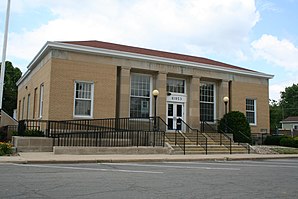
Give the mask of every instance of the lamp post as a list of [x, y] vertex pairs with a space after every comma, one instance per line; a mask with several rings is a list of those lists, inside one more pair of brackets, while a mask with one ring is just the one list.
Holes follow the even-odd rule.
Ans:
[[157, 130], [156, 119], [156, 110], [157, 104], [156, 106], [157, 102], [157, 98], [159, 94], [159, 91], [156, 89], [152, 91], [152, 93], [154, 97], [154, 128], [153, 126], [154, 129], [152, 130], [156, 131]]
[[225, 96], [223, 99], [223, 101], [225, 105], [225, 114], [227, 114], [227, 105], [229, 101], [229, 97]]
[[[227, 105], [229, 101], [229, 97], [225, 96], [223, 99], [223, 101], [225, 105], [225, 114], [227, 114]], [[227, 133], [227, 115], [225, 118], [225, 133]]]

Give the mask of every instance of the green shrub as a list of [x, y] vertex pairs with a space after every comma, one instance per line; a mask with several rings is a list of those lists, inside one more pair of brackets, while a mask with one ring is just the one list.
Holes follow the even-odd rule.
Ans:
[[247, 143], [251, 143], [251, 130], [246, 118], [244, 114], [238, 111], [233, 111], [224, 115], [224, 117], [220, 120], [218, 128], [219, 133], [223, 132], [232, 133], [235, 142]]
[[283, 138], [287, 138], [287, 136], [271, 135], [273, 136], [267, 136], [265, 140], [264, 139], [264, 144], [267, 145], [275, 145], [279, 146], [280, 144], [281, 139]]
[[43, 137], [44, 136], [44, 132], [39, 130], [28, 130], [28, 128], [25, 132], [24, 136], [31, 137]]
[[0, 142], [0, 156], [7, 155], [7, 154], [11, 154], [12, 152], [12, 145], [9, 143], [4, 142]]
[[283, 137], [280, 141], [280, 146], [293, 147], [298, 148], [298, 140], [295, 139], [291, 137]]
[[[21, 136], [30, 137], [44, 137], [44, 133], [43, 131], [34, 129], [34, 130], [27, 129], [26, 131], [25, 129], [24, 135]], [[14, 136], [20, 136], [20, 134], [16, 131], [15, 131], [11, 134]]]

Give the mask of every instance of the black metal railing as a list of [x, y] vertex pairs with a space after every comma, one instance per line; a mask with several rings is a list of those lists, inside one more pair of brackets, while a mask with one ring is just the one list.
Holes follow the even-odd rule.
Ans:
[[[202, 132], [206, 133], [214, 142], [217, 142], [215, 138], [211, 134], [216, 132], [219, 134], [219, 139], [220, 137], [219, 144], [225, 146], [229, 151], [231, 155], [232, 153], [232, 139], [222, 131], [220, 130], [217, 132], [217, 128], [210, 124], [206, 121], [201, 121], [201, 128]], [[205, 130], [208, 129], [208, 131]]]
[[184, 120], [180, 119], [181, 125], [181, 129], [183, 129], [183, 133], [184, 132], [186, 133], [186, 137], [191, 141], [195, 141], [197, 146], [199, 146], [200, 145], [205, 151], [206, 156], [208, 153], [208, 138], [203, 134], [202, 134], [200, 130], [195, 128], [190, 127]]
[[185, 150], [186, 146], [185, 147], [186, 143], [186, 137], [180, 130], [176, 129], [175, 132], [175, 143], [176, 147], [177, 145], [183, 150], [184, 156], [186, 153], [186, 148]]
[[[240, 145], [247, 149], [249, 155], [250, 153], [250, 143], [252, 146], [252, 139], [250, 138], [239, 130], [237, 133], [241, 135], [245, 140], [245, 142], [238, 142], [237, 140], [238, 145]], [[233, 134], [234, 130], [226, 124], [224, 122], [224, 127], [226, 131], [227, 132]]]
[[91, 131], [87, 132], [85, 131], [81, 132], [77, 131], [79, 132], [60, 133], [53, 135], [54, 141], [54, 146], [74, 146], [97, 147], [122, 147], [137, 146], [135, 147], [144, 146], [153, 146], [151, 147], [160, 146], [164, 146], [164, 132], [160, 131], [113, 131], [109, 132], [103, 131]]
[[131, 146], [164, 146], [165, 138], [165, 128], [164, 122], [160, 117], [156, 117], [156, 126], [154, 129], [154, 116], [149, 118], [118, 118], [96, 119], [68, 120], [61, 121], [47, 120], [25, 120], [19, 121], [18, 130], [19, 135], [25, 135], [26, 130], [37, 130], [43, 132], [44, 136], [54, 138], [54, 144], [60, 145], [61, 143], [68, 144], [78, 143], [79, 146], [92, 145], [89, 143], [98, 143], [94, 145], [102, 146], [101, 144], [111, 143], [107, 146], [120, 146], [120, 143], [125, 143], [122, 139], [130, 139]]
[[42, 131], [46, 137], [48, 135], [46, 135], [48, 128], [48, 120], [22, 120], [18, 122], [18, 135], [22, 136], [25, 135], [25, 131], [30, 130]]

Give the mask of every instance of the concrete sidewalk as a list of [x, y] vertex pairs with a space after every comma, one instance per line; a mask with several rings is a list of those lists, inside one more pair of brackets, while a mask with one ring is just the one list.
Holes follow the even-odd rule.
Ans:
[[28, 152], [24, 153], [20, 153], [18, 156], [0, 156], [0, 164], [7, 163], [30, 164], [42, 164], [65, 163], [90, 163], [125, 162], [151, 162], [174, 161], [208, 161], [223, 160], [227, 161], [232, 160], [246, 160], [269, 159], [294, 158], [298, 158], [298, 154], [231, 154], [197, 155], [168, 155], [164, 154], [144, 155], [68, 155], [64, 154], [60, 155], [56, 155], [51, 152]]

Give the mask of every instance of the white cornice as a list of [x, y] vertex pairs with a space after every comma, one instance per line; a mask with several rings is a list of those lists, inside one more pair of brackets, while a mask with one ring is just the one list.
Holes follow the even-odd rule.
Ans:
[[30, 63], [27, 68], [28, 70], [17, 83], [18, 86], [33, 69], [37, 64], [38, 61], [43, 58], [44, 54], [48, 52], [49, 50], [54, 49], [59, 49], [71, 51], [88, 53], [105, 55], [108, 56], [123, 58], [128, 58], [140, 60], [151, 61], [161, 63], [171, 64], [176, 65], [193, 67], [202, 69], [239, 74], [252, 76], [265, 78], [270, 79], [275, 76], [259, 72], [232, 68], [227, 68], [219, 66], [187, 61], [180, 60], [161, 57], [146, 55], [142, 54], [119, 51], [93, 47], [85, 46], [55, 42], [48, 41]]

